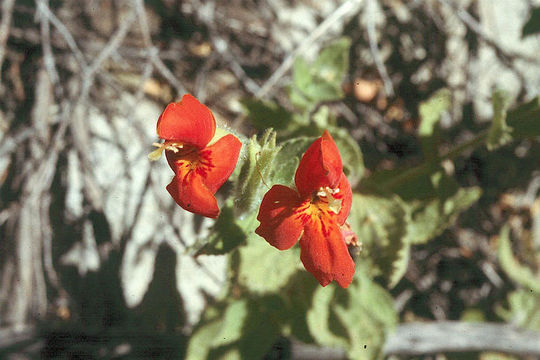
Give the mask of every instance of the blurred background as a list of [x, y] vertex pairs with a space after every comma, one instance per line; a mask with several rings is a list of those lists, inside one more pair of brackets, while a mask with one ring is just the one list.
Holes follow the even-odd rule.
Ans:
[[[58, 358], [183, 358], [191, 334], [207, 304], [222, 292], [228, 280], [226, 255], [197, 255], [193, 250], [198, 241], [208, 236], [214, 222], [179, 209], [164, 188], [173, 176], [165, 161], [150, 163], [147, 157], [157, 139], [155, 124], [166, 104], [189, 92], [212, 109], [218, 123], [248, 137], [259, 129], [249, 120], [243, 98], [268, 99], [287, 105], [291, 70], [297, 57], [313, 60], [327, 44], [344, 36], [350, 40], [347, 71], [341, 82], [342, 98], [329, 104], [334, 115], [362, 150], [366, 177], [378, 172], [417, 165], [423, 161], [419, 106], [444, 87], [450, 103], [440, 117], [441, 132], [435, 147], [443, 153], [489, 127], [494, 114], [492, 90], [503, 88], [512, 107], [525, 103], [540, 94], [540, 29], [539, 0], [217, 0], [213, 1], [137, 0], [1, 0], [0, 31], [0, 357], [9, 359]], [[403, 278], [390, 289], [399, 322], [477, 319], [540, 331], [540, 197], [540, 147], [534, 132], [492, 152], [483, 147], [472, 147], [442, 165], [461, 187], [478, 187], [483, 193], [458, 213], [449, 215], [448, 225], [433, 234], [434, 241], [412, 245]], [[316, 350], [283, 334], [263, 356], [269, 359], [345, 358], [343, 350]], [[500, 266], [499, 232], [507, 223], [512, 264], [529, 272], [524, 283]], [[442, 347], [414, 354], [423, 358], [477, 358], [479, 349], [453, 357]], [[512, 358], [536, 358], [539, 354], [516, 347]], [[410, 356], [398, 346], [385, 352], [397, 358]], [[406, 332], [392, 334], [394, 344], [406, 344]], [[540, 338], [532, 332], [524, 335], [530, 345]]]

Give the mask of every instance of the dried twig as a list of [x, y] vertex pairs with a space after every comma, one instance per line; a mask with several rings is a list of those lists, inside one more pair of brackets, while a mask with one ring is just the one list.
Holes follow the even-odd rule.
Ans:
[[417, 355], [450, 352], [491, 351], [520, 355], [540, 356], [540, 333], [516, 328], [510, 325], [490, 323], [472, 323], [445, 321], [430, 323], [412, 323], [399, 325], [396, 332], [389, 337], [384, 348], [385, 354]]
[[37, 6], [38, 10], [44, 15], [62, 36], [66, 42], [68, 46], [74, 55], [82, 71], [87, 68], [87, 63], [85, 58], [82, 52], [77, 45], [75, 40], [65, 25], [52, 13], [47, 4], [44, 0], [37, 0]]
[[[9, 36], [9, 31], [11, 23], [13, 8], [15, 0], [4, 0], [1, 7], [2, 9], [2, 17], [0, 21], [0, 70], [2, 66], [6, 52], [6, 46], [7, 40]], [[1, 72], [0, 74], [0, 80], [1, 78]]]
[[297, 56], [303, 53], [307, 50], [337, 22], [342, 20], [345, 16], [354, 16], [359, 10], [363, 1], [364, 0], [347, 0], [323, 21], [291, 54], [287, 56], [278, 68], [274, 72], [271, 77], [267, 80], [256, 94], [257, 97], [262, 98], [266, 97], [272, 94], [273, 89], [292, 66]]
[[[42, 11], [39, 11], [40, 19], [41, 43], [42, 43], [43, 55], [45, 68], [46, 68], [50, 78], [51, 82], [55, 85], [59, 82], [59, 76], [56, 67], [51, 45], [50, 32], [49, 19], [44, 15]], [[48, 0], [43, 0], [46, 7], [48, 7]]]
[[383, 82], [385, 91], [388, 96], [394, 96], [394, 91], [392, 83], [385, 66], [380, 53], [377, 43], [377, 39], [374, 20], [375, 16], [376, 7], [375, 0], [367, 0], [366, 6], [367, 18], [367, 22], [366, 26], [369, 42], [371, 52], [373, 56], [376, 67]]
[[146, 49], [147, 55], [151, 60], [152, 63], [158, 71], [176, 90], [178, 96], [187, 92], [185, 88], [181, 83], [167, 67], [160, 58], [158, 49], [152, 44], [148, 21], [142, 0], [135, 0], [133, 4], [139, 20], [139, 23]]

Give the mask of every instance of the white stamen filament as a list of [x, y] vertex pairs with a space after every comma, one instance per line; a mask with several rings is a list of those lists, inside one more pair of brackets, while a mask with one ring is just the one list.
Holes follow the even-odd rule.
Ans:
[[333, 189], [329, 188], [331, 187], [326, 187], [322, 188], [322, 186], [317, 193], [316, 195], [319, 197], [323, 197], [328, 199], [328, 208], [337, 215], [340, 212], [342, 204], [342, 200], [334, 198], [335, 194], [339, 193], [340, 189], [339, 188]]
[[149, 160], [154, 161], [159, 160], [164, 150], [168, 150], [172, 151], [176, 154], [179, 150], [179, 149], [183, 148], [183, 144], [179, 143], [169, 142], [165, 141], [164, 143], [153, 143], [152, 145], [158, 148], [149, 154], [148, 155]]

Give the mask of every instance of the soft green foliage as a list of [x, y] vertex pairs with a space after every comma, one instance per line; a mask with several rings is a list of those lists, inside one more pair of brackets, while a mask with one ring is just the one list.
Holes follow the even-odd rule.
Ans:
[[540, 33], [540, 7], [535, 7], [531, 9], [531, 13], [529, 18], [527, 22], [525, 23], [522, 29], [522, 37], [533, 35]]
[[[401, 281], [408, 267], [411, 250], [439, 236], [456, 222], [459, 215], [471, 207], [482, 195], [479, 187], [462, 187], [440, 164], [444, 161], [452, 161], [464, 151], [488, 144], [488, 149], [495, 149], [511, 140], [540, 135], [540, 97], [508, 111], [508, 99], [502, 91], [495, 91], [493, 95], [494, 118], [491, 128], [445, 154], [440, 152], [440, 140], [445, 138], [439, 121], [451, 106], [451, 93], [446, 89], [440, 90], [420, 105], [418, 110], [421, 120], [418, 132], [424, 155], [423, 162], [415, 166], [372, 173], [366, 180], [362, 151], [349, 130], [339, 127], [333, 102], [343, 97], [341, 83], [347, 72], [350, 40], [342, 38], [326, 47], [312, 63], [300, 58], [294, 64], [288, 100], [281, 105], [272, 100], [243, 99], [247, 117], [256, 130], [266, 131], [259, 137], [253, 136], [246, 144], [235, 178], [233, 190], [204, 244], [195, 254], [227, 254], [229, 263], [228, 281], [216, 303], [208, 306], [189, 343], [187, 359], [261, 359], [279, 336], [290, 337], [308, 343], [344, 349], [351, 359], [380, 359], [386, 334], [395, 326], [398, 320], [391, 295], [385, 288], [393, 288]], [[286, 251], [277, 250], [256, 234], [258, 207], [265, 193], [276, 183], [294, 188], [295, 172], [305, 151], [326, 129], [332, 135], [340, 152], [344, 171], [353, 187], [353, 202], [348, 221], [363, 245], [356, 260], [356, 274], [350, 287], [344, 290], [333, 283], [323, 288], [301, 265], [299, 244]], [[499, 242], [499, 258], [501, 266], [508, 276], [525, 288], [510, 295], [508, 309], [499, 308], [500, 316], [519, 325], [538, 328], [540, 278], [513, 257], [508, 230], [503, 229]]]
[[495, 90], [492, 96], [492, 100], [494, 115], [491, 127], [488, 132], [487, 143], [488, 150], [493, 150], [501, 146], [506, 144], [512, 140], [512, 134], [513, 129], [507, 125], [506, 120], [508, 107], [510, 103], [508, 94], [501, 90]]
[[445, 112], [450, 108], [451, 102], [451, 95], [449, 89], [441, 89], [434, 94], [431, 98], [420, 104], [419, 108], [419, 112], [421, 120], [418, 132], [421, 139], [424, 154], [427, 159], [431, 159], [437, 156], [437, 150], [439, 130], [438, 125], [443, 114]]
[[269, 128], [273, 128], [277, 130], [285, 129], [292, 120], [292, 114], [284, 108], [273, 102], [254, 99], [243, 99], [242, 103], [246, 110], [252, 124], [259, 130], [264, 130]]
[[345, 129], [339, 128], [330, 128], [329, 131], [334, 139], [341, 155], [344, 171], [348, 178], [351, 186], [355, 186], [364, 175], [364, 165], [362, 152], [358, 144]]
[[255, 294], [274, 293], [286, 285], [290, 278], [297, 270], [301, 269], [301, 265], [299, 261], [300, 255], [299, 247], [296, 246], [286, 251], [280, 251], [268, 244], [263, 238], [256, 236], [247, 246], [241, 247], [238, 251], [238, 283]]
[[303, 58], [298, 58], [295, 62], [293, 70], [293, 83], [290, 88], [290, 99], [293, 104], [300, 109], [309, 109], [321, 102], [334, 101], [340, 99], [343, 95], [341, 84], [348, 67], [348, 53], [350, 46], [350, 40], [346, 38], [341, 38], [322, 50], [319, 56], [313, 63], [309, 64]]
[[498, 315], [502, 317], [506, 321], [518, 326], [532, 330], [540, 331], [540, 293], [526, 289], [519, 289], [509, 294], [508, 299], [508, 308], [499, 307], [497, 310]]
[[536, 97], [528, 102], [508, 111], [507, 118], [507, 124], [513, 128], [512, 135], [516, 138], [527, 138], [540, 136], [540, 96]]
[[510, 278], [525, 288], [540, 294], [540, 274], [535, 274], [527, 267], [519, 263], [519, 262], [514, 256], [512, 250], [510, 238], [510, 227], [507, 225], [502, 228], [499, 236], [498, 253], [498, 258], [502, 268]]
[[406, 241], [407, 230], [406, 213], [398, 197], [386, 197], [370, 195], [362, 195], [354, 194], [353, 199], [353, 204], [349, 218], [352, 228], [357, 234], [359, 240], [362, 244], [362, 256], [370, 259], [373, 263], [372, 271], [377, 275], [382, 275], [390, 287], [394, 287], [404, 274], [408, 263], [410, 246]]
[[369, 360], [382, 358], [381, 349], [385, 338], [385, 334], [393, 328], [397, 322], [397, 317], [393, 305], [393, 300], [387, 291], [372, 281], [366, 273], [366, 269], [362, 266], [358, 266], [355, 279], [348, 289], [343, 289], [333, 286], [317, 289], [313, 298], [314, 305], [308, 313], [307, 318], [310, 331], [314, 338], [321, 344], [331, 347], [342, 347], [346, 349], [349, 357], [353, 359], [364, 359]]
[[540, 273], [535, 273], [528, 267], [522, 264], [515, 258], [512, 250], [511, 237], [511, 233], [509, 225], [505, 225], [501, 230], [498, 240], [498, 258], [501, 267], [507, 275], [521, 287], [508, 295], [508, 308], [499, 307], [497, 310], [498, 315], [512, 324], [533, 330], [540, 331]]
[[237, 222], [235, 218], [233, 209], [231, 205], [222, 207], [219, 218], [213, 226], [209, 236], [202, 248], [197, 251], [195, 255], [203, 255], [201, 254], [212, 255], [225, 254], [246, 241], [247, 235], [244, 229]]
[[282, 142], [280, 150], [276, 156], [275, 163], [280, 165], [274, 168], [272, 179], [272, 184], [280, 184], [288, 186], [294, 186], [294, 176], [300, 160], [303, 154], [309, 146], [317, 138], [313, 137], [298, 137]]
[[478, 200], [481, 194], [481, 190], [477, 187], [465, 188], [460, 188], [454, 180], [448, 177], [440, 171], [432, 176], [433, 193], [430, 197], [422, 199], [406, 199], [404, 206], [407, 216], [407, 233], [406, 242], [410, 244], [422, 244], [439, 235], [447, 228], [453, 224], [461, 212], [467, 209]]
[[254, 210], [259, 203], [264, 193], [264, 184], [263, 179], [265, 179], [271, 171], [274, 159], [280, 148], [276, 144], [276, 134], [271, 128], [264, 133], [259, 142], [254, 135], [247, 145], [247, 156], [241, 168], [235, 187], [235, 192], [234, 197], [237, 201], [235, 203], [236, 214], [240, 215]]
[[279, 336], [283, 313], [283, 302], [276, 296], [266, 296], [268, 297], [235, 299], [221, 302], [217, 306], [208, 308], [205, 315], [207, 319], [203, 320], [195, 330], [191, 337], [186, 356], [187, 360], [212, 359], [255, 359], [260, 358], [264, 355]]

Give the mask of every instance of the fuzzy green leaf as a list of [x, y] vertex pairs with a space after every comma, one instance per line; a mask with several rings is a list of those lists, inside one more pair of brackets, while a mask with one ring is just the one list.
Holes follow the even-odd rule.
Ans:
[[231, 251], [238, 246], [245, 243], [247, 236], [245, 230], [237, 222], [237, 218], [235, 217], [233, 208], [230, 204], [221, 209], [220, 214], [216, 222], [213, 226], [208, 237], [205, 245], [201, 249], [196, 252], [196, 256], [204, 254], [207, 255], [216, 255], [225, 254]]
[[405, 240], [407, 232], [406, 214], [398, 198], [369, 195], [362, 195], [354, 194], [352, 208], [348, 220], [362, 245], [362, 256], [372, 260], [374, 274], [383, 276], [390, 287], [395, 286], [404, 275], [409, 261], [409, 245]]
[[506, 309], [500, 307], [496, 309], [497, 314], [503, 318], [507, 322], [511, 323], [516, 326], [536, 331], [540, 331], [540, 293], [526, 289], [518, 289], [508, 295], [508, 308]]
[[294, 177], [299, 163], [304, 153], [316, 138], [314, 137], [298, 137], [283, 142], [279, 151], [275, 158], [274, 163], [276, 165], [273, 169], [269, 181], [268, 186], [275, 184], [280, 184], [288, 186], [294, 186]]
[[533, 291], [540, 294], [540, 276], [536, 275], [527, 267], [519, 263], [517, 259], [514, 257], [511, 246], [510, 237], [510, 227], [507, 225], [502, 228], [499, 236], [498, 251], [498, 257], [501, 267], [510, 278], [525, 288]]
[[514, 130], [512, 134], [515, 137], [533, 137], [540, 136], [540, 95], [530, 101], [515, 108], [509, 111], [507, 115], [507, 122]]
[[479, 199], [481, 192], [480, 188], [476, 187], [466, 188], [460, 188], [456, 182], [451, 178], [445, 175], [441, 171], [431, 176], [432, 193], [430, 197], [419, 199], [409, 198], [404, 201], [404, 207], [407, 214], [407, 233], [406, 242], [410, 244], [422, 244], [441, 234], [444, 230], [453, 225], [460, 213], [468, 208]]
[[531, 9], [531, 13], [529, 18], [527, 22], [525, 24], [522, 29], [522, 37], [524, 37], [535, 34], [540, 33], [540, 7], [536, 7]]
[[258, 294], [274, 293], [287, 284], [292, 275], [301, 268], [299, 247], [297, 246], [285, 251], [280, 251], [273, 247], [260, 237], [255, 235], [248, 245], [239, 248], [238, 278], [238, 283], [249, 290], [251, 293]]
[[510, 104], [510, 99], [507, 93], [501, 90], [494, 90], [492, 97], [492, 101], [494, 113], [492, 124], [488, 132], [487, 141], [487, 147], [490, 151], [504, 145], [512, 140], [512, 134], [513, 129], [507, 125], [506, 119], [507, 115], [507, 110]]
[[397, 315], [394, 310], [392, 297], [387, 291], [372, 281], [366, 274], [366, 270], [363, 266], [359, 266], [354, 280], [347, 290], [332, 286], [317, 289], [313, 298], [313, 307], [308, 311], [307, 320], [310, 332], [317, 342], [325, 346], [344, 348], [352, 359], [364, 359], [368, 360], [382, 358], [382, 348], [386, 334], [397, 324]]
[[265, 130], [269, 128], [273, 128], [278, 130], [286, 128], [289, 123], [293, 120], [293, 115], [287, 110], [274, 102], [247, 98], [240, 101], [246, 110], [248, 118], [257, 130]]
[[[262, 358], [279, 336], [284, 318], [283, 303], [276, 295], [257, 298], [243, 298], [219, 303], [215, 306], [207, 309], [203, 321], [197, 326], [189, 340], [186, 356], [187, 360], [221, 359], [225, 360], [244, 359], [255, 359]], [[206, 316], [211, 312], [213, 316]]]
[[341, 38], [323, 49], [316, 60], [309, 65], [304, 59], [298, 58], [293, 67], [293, 83], [289, 89], [291, 102], [297, 107], [301, 109], [308, 109], [321, 102], [338, 100], [344, 96], [341, 88], [341, 83], [345, 75], [348, 68], [348, 55], [351, 42], [346, 38]]
[[449, 89], [441, 89], [428, 99], [420, 104], [419, 108], [419, 112], [421, 120], [418, 132], [421, 139], [424, 155], [428, 159], [432, 159], [436, 157], [438, 144], [439, 126], [440, 120], [444, 112], [448, 111], [451, 104], [451, 95]]
[[234, 192], [236, 216], [241, 216], [244, 214], [255, 211], [261, 200], [263, 195], [266, 190], [263, 180], [267, 178], [273, 167], [274, 160], [280, 149], [276, 144], [276, 134], [272, 129], [268, 129], [258, 142], [255, 135], [247, 145], [246, 158], [243, 163], [237, 180], [235, 184], [235, 194]]

